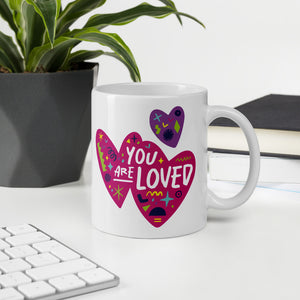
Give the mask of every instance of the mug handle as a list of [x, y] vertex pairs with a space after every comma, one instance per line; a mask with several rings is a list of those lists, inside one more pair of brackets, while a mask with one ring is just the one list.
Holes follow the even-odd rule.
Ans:
[[252, 125], [244, 115], [235, 109], [224, 106], [208, 106], [207, 122], [207, 126], [215, 119], [223, 117], [233, 120], [243, 131], [246, 137], [249, 149], [250, 155], [250, 167], [246, 183], [242, 190], [235, 196], [230, 198], [222, 198], [218, 196], [210, 190], [208, 190], [208, 208], [214, 208], [223, 210], [236, 208], [246, 202], [253, 192], [256, 186], [258, 179], [260, 167], [260, 151], [258, 141]]

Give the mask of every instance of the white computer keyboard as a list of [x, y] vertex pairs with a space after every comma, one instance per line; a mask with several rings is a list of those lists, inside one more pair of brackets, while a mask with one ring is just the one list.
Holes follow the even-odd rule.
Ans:
[[27, 224], [0, 228], [0, 300], [12, 300], [35, 299], [51, 300], [62, 299], [116, 286], [118, 285], [119, 279], [116, 275], [106, 270], [77, 252], [71, 249], [35, 227]]

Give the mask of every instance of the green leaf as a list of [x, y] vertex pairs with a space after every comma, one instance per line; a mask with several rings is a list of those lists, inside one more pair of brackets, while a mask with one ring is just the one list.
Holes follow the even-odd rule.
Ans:
[[32, 5], [28, 4], [25, 0], [10, 0], [10, 5], [12, 9], [13, 13], [14, 21], [18, 28], [17, 33], [17, 40], [22, 50], [25, 60], [27, 59], [29, 54], [34, 47], [39, 46], [43, 43], [44, 38], [45, 30], [42, 19], [35, 11]]
[[13, 15], [13, 19], [15, 24], [17, 28], [16, 35], [17, 41], [20, 47], [23, 54], [24, 56], [25, 54], [25, 37], [24, 24], [24, 20], [22, 12], [22, 6], [24, 1], [25, 3], [25, 0], [9, 0], [9, 5], [12, 11]]
[[61, 0], [26, 0], [28, 4], [30, 4], [34, 7], [35, 11], [39, 14], [42, 19], [48, 35], [51, 45], [53, 45], [55, 39], [56, 27], [61, 5]]
[[[170, 0], [159, 0], [159, 1], [172, 8], [176, 11], [177, 11], [177, 9], [174, 2]], [[181, 25], [182, 25], [182, 21], [179, 15], [177, 13], [176, 15], [178, 20]]]
[[142, 81], [141, 80], [140, 76], [137, 77], [135, 72], [133, 68], [131, 68], [130, 64], [125, 60], [121, 57], [115, 53], [108, 52], [104, 52], [103, 55], [109, 56], [114, 58], [121, 62], [128, 70], [130, 74], [131, 79], [136, 82]]
[[183, 16], [192, 20], [196, 22], [202, 26], [204, 28], [206, 28], [204, 24], [196, 18], [188, 14], [180, 12], [176, 13], [181, 16]]
[[182, 21], [180, 17], [181, 16], [183, 16], [189, 18], [193, 20], [199, 24], [204, 28], [205, 28], [205, 25], [200, 21], [196, 18], [188, 14], [180, 12], [178, 12], [174, 2], [170, 0], [158, 0], [161, 2], [170, 7], [174, 9], [174, 15], [175, 13], [177, 17], [181, 25], [182, 25]]
[[18, 50], [11, 37], [4, 34], [0, 31], [0, 48], [4, 53], [9, 60], [11, 65], [6, 67], [10, 68], [13, 72], [23, 72], [24, 68], [23, 67], [23, 61], [21, 56]]
[[84, 27], [86, 28], [90, 27], [94, 27], [100, 30], [109, 25], [122, 25], [127, 24], [135, 20], [139, 17], [143, 16], [160, 17], [164, 17], [169, 15], [174, 12], [174, 9], [167, 7], [159, 7], [153, 6], [147, 3], [143, 3], [135, 7], [116, 13], [102, 14], [98, 14], [91, 17], [88, 21]]
[[109, 25], [122, 25], [127, 24], [135, 20], [139, 17], [143, 16], [147, 16], [159, 18], [163, 18], [168, 16], [171, 14], [175, 14], [179, 16], [181, 15], [192, 19], [204, 27], [203, 23], [191, 16], [187, 14], [179, 12], [176, 9], [169, 6], [165, 6], [161, 7], [153, 6], [147, 3], [142, 3], [142, 4], [124, 11], [116, 13], [104, 14], [98, 14], [91, 17], [90, 18], [84, 27], [87, 28], [94, 27], [100, 30], [104, 28]]
[[158, 0], [167, 6], [171, 7], [175, 9], [176, 9], [174, 2], [170, 0]]
[[11, 73], [13, 68], [13, 67], [12, 63], [10, 59], [4, 51], [0, 48], [0, 66], [5, 68], [8, 69]]
[[126, 65], [134, 81], [140, 81], [140, 74], [133, 56], [129, 48], [117, 34], [99, 32], [98, 30], [89, 28], [84, 30], [74, 30], [64, 36], [59, 37], [54, 44], [53, 49], [51, 49], [50, 44], [48, 44], [35, 48], [30, 55], [27, 65], [27, 70], [34, 72], [39, 69], [42, 69], [46, 71], [56, 71], [64, 65], [68, 64], [67, 60], [71, 49], [82, 41], [98, 43], [99, 45], [108, 47], [113, 50], [115, 56]]
[[26, 3], [24, 3], [22, 9], [22, 13], [24, 21], [25, 41], [25, 60], [27, 60], [29, 55], [33, 48], [34, 48], [43, 44], [45, 32], [45, 28], [44, 27], [42, 18], [37, 14], [32, 6]]
[[94, 28], [90, 28], [85, 30], [75, 30], [70, 34], [73, 35], [74, 33], [74, 38], [78, 39], [82, 41], [91, 42], [95, 42], [103, 46], [109, 47], [119, 58], [119, 59], [123, 61], [129, 70], [131, 75], [131, 78], [135, 81], [141, 81], [140, 73], [132, 53], [129, 48], [121, 38], [120, 36], [114, 33], [106, 33], [100, 32]]
[[111, 52], [105, 52], [100, 50], [98, 51], [94, 51], [80, 50], [70, 55], [69, 59], [69, 63], [77, 63], [85, 61], [89, 59], [92, 59], [97, 57], [101, 55], [109, 56], [114, 58], [121, 62], [121, 63], [125, 65], [129, 72], [131, 77], [134, 81], [138, 81], [139, 80], [135, 80], [136, 76], [133, 70], [125, 60], [115, 53]]
[[101, 6], [107, 1], [105, 0], [77, 0], [68, 4], [64, 10], [61, 13], [58, 20], [57, 27], [57, 35], [59, 36], [66, 32], [67, 32], [68, 28], [80, 17], [91, 11], [96, 8]]
[[15, 23], [14, 24], [13, 14], [9, 6], [9, 1], [7, 0], [0, 0], [0, 14], [2, 18], [6, 21], [16, 34], [18, 30], [18, 29]]
[[80, 50], [70, 54], [70, 55], [68, 59], [68, 63], [77, 63], [92, 59], [93, 59], [105, 53], [101, 50], [90, 51], [86, 50]]
[[60, 67], [63, 66], [69, 54], [72, 47], [79, 43], [77, 40], [65, 37], [60, 37], [55, 40], [53, 47], [48, 43], [39, 47], [34, 48], [30, 54], [26, 66], [26, 70], [30, 72], [35, 72], [40, 69], [45, 71], [52, 72], [58, 71]]

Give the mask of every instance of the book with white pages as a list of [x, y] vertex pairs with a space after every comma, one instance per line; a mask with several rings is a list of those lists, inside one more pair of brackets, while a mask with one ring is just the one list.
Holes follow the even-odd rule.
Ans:
[[[239, 182], [244, 182], [246, 181], [249, 169], [249, 155], [224, 153], [210, 152], [208, 158], [209, 178], [213, 180], [217, 180]], [[286, 158], [277, 157], [261, 156], [261, 165], [259, 179], [259, 183], [300, 183], [300, 159]]]
[[[300, 159], [300, 119], [299, 115], [300, 107], [300, 96], [271, 94], [235, 107], [251, 122], [257, 136], [262, 156], [293, 158]], [[244, 135], [241, 129], [231, 120], [224, 118], [218, 118], [211, 123], [208, 130], [208, 149], [214, 152], [227, 153], [248, 154], [248, 146]]]
[[[224, 181], [218, 180], [211, 180], [208, 176], [208, 186], [210, 190], [211, 190], [219, 196], [222, 197], [227, 197], [227, 198], [235, 196], [237, 193], [241, 191], [244, 186], [245, 182]], [[258, 183], [257, 187], [255, 188], [259, 189], [270, 190], [279, 192], [283, 192], [295, 193], [300, 194], [300, 184], [278, 183]]]

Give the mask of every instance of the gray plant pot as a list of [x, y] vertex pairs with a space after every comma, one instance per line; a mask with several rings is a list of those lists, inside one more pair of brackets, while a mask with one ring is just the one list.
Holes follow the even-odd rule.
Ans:
[[91, 92], [98, 69], [98, 65], [92, 64], [84, 64], [80, 70], [76, 71], [49, 73], [32, 73], [0, 74], [0, 185], [11, 187], [43, 187], [75, 181], [79, 179], [90, 140], [91, 131], [90, 127], [91, 119]]

